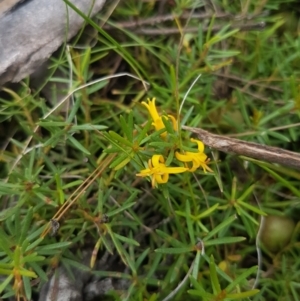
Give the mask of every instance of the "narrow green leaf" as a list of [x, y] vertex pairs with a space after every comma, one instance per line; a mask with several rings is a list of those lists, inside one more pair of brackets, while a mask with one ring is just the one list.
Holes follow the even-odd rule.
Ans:
[[130, 245], [139, 246], [141, 245], [136, 241], [134, 239], [119, 235], [120, 234], [114, 233], [115, 237], [121, 241]]
[[25, 239], [23, 239], [21, 246], [21, 251], [23, 255], [26, 251], [26, 250], [30, 244], [29, 240], [25, 237]]
[[191, 106], [186, 112], [183, 118], [181, 119], [180, 124], [181, 127], [185, 125], [188, 120], [190, 120], [192, 112], [193, 112], [194, 108], [194, 106]]
[[[239, 29], [235, 29], [227, 33], [222, 34], [224, 33], [220, 32], [211, 39], [208, 43], [211, 47], [214, 44], [219, 42], [233, 35], [238, 32], [239, 32]], [[225, 25], [223, 29], [222, 27], [222, 31], [227, 30], [227, 27], [225, 30]]]
[[9, 238], [2, 228], [0, 228], [0, 249], [2, 249], [8, 257], [9, 256], [12, 260], [13, 258], [13, 254], [14, 254], [10, 249], [11, 245], [13, 242]]
[[276, 173], [272, 170], [268, 168], [262, 164], [259, 164], [262, 168], [266, 170], [268, 173], [285, 186], [289, 189], [296, 195], [294, 196], [300, 197], [300, 189], [299, 191], [298, 187], [293, 186], [289, 180], [282, 177]]
[[44, 142], [43, 146], [45, 147], [49, 146], [53, 147], [57, 145], [56, 144], [63, 138], [66, 133], [66, 130], [64, 129], [57, 131], [53, 136], [46, 141]]
[[[41, 237], [39, 238], [29, 245], [25, 250], [27, 252], [33, 249], [41, 243], [44, 239], [45, 238]], [[28, 240], [30, 239], [28, 236]], [[39, 234], [41, 234], [40, 232]]]
[[134, 190], [133, 189], [130, 193], [130, 197], [129, 195], [128, 199], [126, 199], [125, 204], [132, 203], [136, 198], [139, 192], [140, 191]]
[[163, 115], [162, 120], [168, 133], [170, 134], [174, 134], [175, 132], [171, 119], [168, 117]]
[[92, 131], [99, 130], [99, 131], [107, 129], [107, 126], [103, 125], [84, 124], [80, 124], [82, 125], [73, 125], [72, 128], [67, 132], [80, 131], [82, 130], [87, 131]]
[[33, 271], [30, 271], [25, 269], [21, 269], [19, 270], [20, 274], [20, 275], [32, 278], [37, 278], [36, 272], [35, 274]]
[[204, 218], [210, 215], [219, 207], [219, 203], [215, 204], [206, 210], [195, 217], [195, 220], [199, 220]]
[[14, 272], [13, 268], [10, 269], [0, 268], [0, 274], [5, 275], [10, 275], [14, 273]]
[[137, 270], [148, 255], [149, 257], [150, 248], [145, 249], [142, 253], [143, 254], [140, 254], [136, 261], [135, 266]]
[[171, 148], [175, 145], [173, 143], [165, 142], [150, 142], [148, 145], [152, 147], [167, 148]]
[[195, 289], [196, 290], [200, 292], [201, 293], [205, 292], [204, 288], [202, 287], [202, 283], [197, 281], [198, 277], [197, 275], [197, 278], [190, 276], [190, 280], [192, 285]]
[[23, 263], [30, 262], [42, 261], [46, 259], [45, 258], [44, 256], [38, 256], [36, 252], [34, 253], [30, 253], [32, 254], [27, 255], [21, 259], [22, 264]]
[[193, 247], [186, 247], [182, 248], [161, 248], [155, 249], [155, 252], [159, 253], [168, 254], [178, 254], [187, 253], [193, 251]]
[[135, 205], [135, 201], [134, 203], [130, 203], [122, 205], [123, 206], [107, 213], [106, 215], [109, 217], [111, 217], [120, 213], [121, 212], [122, 212]]
[[159, 138], [161, 134], [165, 132], [165, 129], [164, 128], [157, 131], [154, 131], [154, 132], [144, 138], [140, 143], [141, 144], [143, 144], [149, 141], [154, 140], [158, 140], [158, 136]]
[[203, 240], [205, 242], [207, 241], [221, 230], [226, 227], [234, 221], [237, 217], [234, 215], [230, 217], [225, 220], [220, 224], [217, 226], [204, 237]]
[[133, 143], [133, 114], [131, 110], [128, 116], [128, 120], [126, 121], [124, 117], [121, 114], [120, 119], [120, 123], [121, 127], [129, 142]]
[[287, 143], [291, 142], [291, 141], [287, 135], [286, 134], [282, 134], [278, 132], [270, 131], [267, 132], [269, 136], [274, 138], [278, 141], [289, 142]]
[[31, 300], [32, 292], [31, 286], [30, 279], [29, 277], [24, 277], [23, 275], [22, 280], [23, 280], [23, 284], [25, 291], [25, 295], [27, 299], [27, 300]]
[[68, 136], [68, 140], [79, 150], [88, 155], [90, 155], [90, 152], [77, 140], [72, 136]]
[[253, 192], [255, 186], [254, 184], [250, 186], [244, 191], [244, 192], [237, 200], [237, 202], [243, 201], [242, 202]]
[[[23, 191], [23, 185], [8, 183], [1, 181], [0, 184], [0, 195], [16, 195]], [[14, 208], [18, 207], [19, 206], [15, 206]], [[5, 210], [12, 209], [10, 208], [9, 208]], [[1, 213], [3, 212], [2, 210]]]
[[39, 265], [40, 264], [38, 264], [34, 262], [30, 262], [30, 265], [34, 270], [39, 277], [40, 278], [44, 281], [46, 281], [44, 282], [48, 281], [48, 277], [47, 275]]
[[152, 121], [150, 120], [148, 120], [146, 124], [143, 128], [142, 131], [140, 131], [136, 139], [137, 139], [137, 142], [139, 145], [145, 143], [146, 141], [142, 140], [146, 138], [146, 139], [150, 139], [149, 136], [147, 138], [147, 133], [150, 129], [152, 124]]
[[85, 74], [87, 76], [88, 71], [90, 63], [91, 53], [91, 47], [86, 47], [84, 53], [83, 51], [83, 55], [80, 66], [81, 72], [80, 70], [81, 74]]
[[14, 216], [14, 232], [13, 230], [14, 235], [16, 238], [17, 241], [20, 237], [21, 233], [21, 219], [20, 212], [20, 208], [19, 206]]
[[107, 229], [109, 234], [110, 234], [112, 240], [122, 260], [126, 266], [130, 266], [131, 270], [134, 271], [135, 274], [136, 272], [134, 265], [134, 264], [129, 256], [127, 256], [127, 252], [126, 251], [120, 243], [111, 229], [109, 225], [107, 225]]
[[63, 257], [62, 260], [63, 263], [71, 266], [76, 268], [81, 271], [89, 272], [91, 271], [90, 267], [83, 264], [77, 261], [73, 260], [69, 258]]
[[199, 271], [200, 263], [201, 255], [201, 251], [197, 251], [195, 259], [194, 264], [191, 275], [193, 278], [197, 280]]
[[192, 221], [191, 217], [190, 204], [188, 198], [185, 203], [186, 205], [186, 219], [187, 227], [189, 235], [190, 240], [193, 245], [195, 245], [195, 235]]
[[19, 268], [20, 266], [21, 253], [21, 249], [20, 246], [17, 245], [15, 248], [13, 255], [13, 258], [15, 267]]
[[110, 165], [109, 168], [113, 169], [114, 168], [120, 164], [129, 157], [127, 153], [120, 153]]
[[173, 283], [177, 280], [175, 279], [179, 279], [181, 271], [182, 271], [184, 264], [185, 266], [186, 260], [186, 255], [185, 253], [181, 253], [178, 257], [177, 255], [177, 259], [174, 265], [173, 263], [169, 270], [170, 276], [169, 282], [172, 283]]
[[258, 208], [247, 203], [242, 201], [237, 201], [239, 205], [240, 205], [246, 208], [247, 209], [252, 211], [260, 215], [264, 216], [268, 215], [267, 214]]
[[72, 126], [72, 123], [68, 123], [64, 121], [48, 121], [40, 120], [37, 124], [42, 127], [48, 127], [46, 128], [53, 127], [64, 127], [62, 128], [69, 127], [71, 124]]
[[111, 81], [103, 79], [100, 81], [96, 82], [91, 85], [87, 87], [86, 86], [87, 92], [88, 95], [92, 94], [96, 92], [96, 93], [100, 93], [99, 92], [102, 88], [107, 86], [107, 84]]
[[259, 225], [259, 222], [246, 211], [240, 206], [238, 206], [236, 207], [237, 211], [241, 217], [241, 218], [245, 217], [250, 220], [253, 224], [258, 225]]
[[174, 157], [174, 153], [175, 153], [174, 149], [171, 149], [166, 160], [165, 164], [166, 166], [170, 166], [170, 165], [172, 162]]
[[260, 290], [256, 289], [252, 290], [246, 292], [242, 292], [233, 294], [229, 294], [228, 293], [227, 298], [233, 300], [238, 300], [240, 299], [245, 300], [245, 299], [253, 296], [260, 292]]
[[71, 110], [69, 113], [69, 115], [67, 119], [67, 123], [72, 123], [72, 122], [74, 119], [75, 115], [76, 115], [81, 103], [81, 97], [77, 97], [75, 103], [72, 105]]
[[210, 278], [212, 286], [213, 292], [215, 295], [220, 293], [221, 291], [221, 287], [218, 279], [217, 274], [216, 268], [213, 255], [211, 255], [209, 264], [210, 274]]
[[128, 136], [129, 141], [133, 141], [133, 131], [134, 127], [133, 118], [133, 111], [131, 110], [128, 115], [127, 121], [129, 132], [127, 138]]
[[116, 170], [115, 171], [119, 170], [124, 167], [130, 162], [132, 158], [127, 156], [126, 157], [126, 158], [112, 169]]
[[108, 133], [110, 136], [112, 138], [118, 142], [123, 144], [131, 148], [132, 148], [133, 144], [132, 146], [132, 143], [125, 138], [124, 138], [115, 132], [113, 131], [109, 131]]
[[101, 236], [101, 237], [103, 244], [104, 245], [106, 250], [111, 254], [114, 254], [112, 247], [111, 241], [104, 235]]
[[28, 166], [26, 169], [28, 173], [26, 176], [27, 179], [31, 179], [33, 174], [33, 168], [36, 157], [36, 149], [33, 149], [30, 153], [30, 158]]
[[228, 244], [240, 242], [246, 240], [246, 238], [244, 237], [221, 237], [223, 238], [218, 238], [203, 242], [206, 247], [208, 246], [224, 244]]
[[37, 251], [38, 253], [43, 251], [50, 250], [62, 249], [68, 247], [73, 243], [71, 242], [60, 242], [51, 244], [48, 245], [44, 245], [40, 247], [37, 248]]
[[182, 248], [186, 245], [182, 243], [178, 240], [162, 231], [158, 229], [157, 228], [156, 232], [158, 235], [162, 237], [165, 242], [167, 242], [171, 243], [172, 246]]
[[214, 295], [204, 291], [196, 290], [188, 290], [187, 293], [194, 296], [198, 296], [202, 298], [204, 298], [200, 300], [203, 301], [201, 300], [206, 301], [214, 300], [215, 296]]
[[257, 266], [253, 266], [245, 271], [240, 275], [235, 278], [225, 289], [228, 293], [235, 289], [235, 288], [245, 280], [252, 274], [256, 272], [258, 267]]
[[29, 231], [28, 231], [33, 218], [33, 207], [30, 207], [27, 211], [27, 213], [22, 223], [21, 232], [21, 234], [18, 243], [21, 245], [25, 239], [28, 234]]
[[14, 276], [13, 275], [14, 274], [9, 275], [0, 285], [0, 294], [2, 294], [2, 293], [12, 280]]
[[83, 183], [83, 180], [77, 180], [73, 181], [62, 186], [61, 188], [63, 191], [69, 189], [73, 187], [77, 187], [76, 188], [81, 184]]
[[12, 262], [8, 263], [0, 263], [0, 268], [6, 269], [10, 269], [14, 267], [12, 266], [14, 266]]
[[164, 256], [160, 253], [154, 253], [153, 255], [155, 256], [153, 262], [152, 260], [152, 265], [150, 265], [149, 270], [147, 273], [147, 277], [145, 278], [149, 278], [153, 276], [156, 272], [157, 268], [161, 261], [163, 257]]
[[279, 116], [284, 116], [282, 115], [290, 112], [290, 111], [294, 109], [294, 102], [292, 101], [290, 101], [286, 103], [287, 104], [278, 108], [272, 112], [270, 112], [261, 118], [259, 123], [260, 125], [261, 126], [265, 124], [271, 120], [276, 118]]

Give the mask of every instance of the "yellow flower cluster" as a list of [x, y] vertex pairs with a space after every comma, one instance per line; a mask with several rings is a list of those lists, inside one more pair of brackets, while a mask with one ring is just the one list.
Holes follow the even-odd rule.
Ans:
[[169, 178], [169, 174], [173, 174], [180, 173], [184, 172], [188, 170], [188, 168], [182, 167], [168, 167], [165, 165], [165, 161], [162, 155], [154, 155], [153, 154], [152, 159], [149, 159], [148, 164], [148, 169], [141, 170], [137, 175], [142, 177], [151, 176], [152, 178], [152, 186], [154, 187], [156, 182], [157, 183], [165, 183], [167, 182]]
[[[169, 174], [174, 174], [186, 172], [186, 171], [193, 172], [201, 166], [204, 172], [208, 171], [213, 172], [207, 165], [208, 162], [207, 157], [204, 152], [204, 144], [199, 140], [191, 138], [191, 142], [197, 143], [198, 147], [198, 152], [190, 152], [186, 151], [185, 153], [175, 152], [175, 156], [179, 161], [184, 162], [186, 167], [168, 167], [165, 165], [165, 161], [162, 155], [158, 154], [153, 155], [151, 159], [149, 159], [148, 164], [148, 168], [140, 171], [141, 172], [135, 175], [142, 177], [150, 176], [152, 179], [152, 186], [153, 188], [156, 184], [167, 183], [169, 178]], [[174, 130], [178, 132], [177, 124], [177, 120], [171, 115], [164, 116], [160, 116], [157, 111], [155, 104], [155, 98], [151, 99], [153, 100], [148, 99], [148, 103], [142, 101], [142, 103], [147, 109], [152, 119], [152, 125], [156, 128], [154, 129], [158, 131], [165, 128], [162, 118], [170, 119], [173, 125]], [[161, 134], [161, 137], [165, 139], [167, 135], [166, 131]]]
[[[157, 132], [158, 131], [162, 129], [165, 129], [165, 126], [162, 120], [162, 118], [166, 118], [166, 119], [170, 118], [172, 122], [174, 130], [177, 131], [178, 131], [177, 122], [175, 118], [171, 115], [165, 116], [160, 116], [157, 111], [155, 104], [156, 98], [151, 99], [153, 100], [148, 99], [148, 105], [146, 102], [142, 102], [142, 103], [148, 110], [153, 121], [152, 124], [155, 128]], [[161, 137], [166, 138], [167, 134], [167, 132], [166, 131], [161, 134]]]

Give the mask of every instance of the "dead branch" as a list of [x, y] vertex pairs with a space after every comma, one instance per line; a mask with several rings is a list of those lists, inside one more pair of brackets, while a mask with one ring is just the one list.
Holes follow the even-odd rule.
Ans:
[[199, 139], [203, 141], [204, 144], [210, 147], [226, 153], [232, 153], [245, 156], [256, 159], [273, 163], [276, 163], [294, 168], [300, 170], [300, 154], [290, 151], [285, 150], [280, 148], [262, 145], [257, 143], [248, 142], [211, 133], [202, 129], [185, 126], [182, 128], [198, 135]]
[[[154, 35], [164, 35], [179, 34], [180, 30], [176, 27], [170, 27], [172, 28], [166, 27], [156, 28], [142, 27], [138, 27], [134, 29], [131, 30], [135, 33], [138, 34], [143, 34], [151, 36]], [[242, 24], [236, 25], [238, 24], [233, 24], [230, 28], [231, 30], [236, 29], [238, 29], [242, 31], [252, 31], [263, 30], [265, 27], [265, 22], [261, 21], [261, 22]], [[200, 30], [198, 26], [190, 26], [192, 27], [187, 27], [185, 30], [186, 33], [196, 33]], [[215, 25], [210, 29], [214, 32], [220, 31], [224, 26], [225, 25]], [[202, 31], [206, 32], [207, 31], [209, 27], [205, 25], [202, 29]]]

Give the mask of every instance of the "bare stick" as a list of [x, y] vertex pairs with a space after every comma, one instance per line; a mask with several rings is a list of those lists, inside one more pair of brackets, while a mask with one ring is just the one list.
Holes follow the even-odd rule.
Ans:
[[[133, 32], [137, 34], [143, 34], [151, 36], [154, 35], [164, 35], [179, 34], [180, 32], [178, 28], [171, 27], [171, 28], [166, 27], [156, 28], [152, 28], [146, 27], [138, 28], [139, 27], [132, 29]], [[242, 31], [251, 31], [255, 30], [255, 31], [264, 29], [266, 25], [265, 22], [261, 21], [259, 22], [253, 22], [245, 24], [235, 24], [230, 27], [231, 31], [233, 29], [238, 29]], [[192, 27], [188, 27], [183, 31], [186, 33], [197, 33], [199, 30], [199, 26], [190, 26]], [[223, 25], [214, 25], [211, 30], [214, 32], [219, 31], [225, 26]], [[201, 30], [206, 31], [208, 30], [208, 26], [204, 26]]]
[[144, 19], [130, 21], [120, 22], [112, 24], [105, 24], [102, 29], [108, 30], [113, 29], [116, 27], [134, 29], [141, 26], [145, 26], [159, 24], [169, 21], [173, 21], [177, 18], [182, 19], [198, 19], [196, 20], [210, 19], [213, 17], [217, 19], [221, 19], [238, 20], [238, 21], [245, 20], [251, 20], [257, 17], [261, 17], [266, 15], [266, 12], [255, 15], [234, 15], [227, 13], [214, 13], [216, 14], [208, 13], [196, 13], [188, 11], [181, 14], [182, 15], [170, 14], [162, 15], [151, 17]]
[[197, 128], [183, 126], [183, 129], [190, 131], [197, 134], [204, 144], [212, 148], [228, 153], [232, 153], [245, 156], [256, 159], [273, 163], [276, 163], [294, 168], [300, 170], [300, 154], [290, 151], [285, 150], [280, 148], [262, 145], [257, 143], [249, 142], [210, 133], [210, 132]]

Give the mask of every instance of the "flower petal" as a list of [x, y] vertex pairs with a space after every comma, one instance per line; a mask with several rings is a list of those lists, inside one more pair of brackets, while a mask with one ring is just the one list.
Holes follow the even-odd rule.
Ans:
[[192, 166], [189, 170], [190, 172], [194, 172], [195, 171], [199, 168], [199, 164], [195, 161], [194, 160]]
[[174, 130], [177, 131], [178, 131], [178, 125], [177, 121], [175, 117], [171, 115], [169, 115], [167, 116], [171, 119], [173, 126]]
[[169, 174], [165, 173], [167, 174], [159, 175], [155, 175], [155, 179], [157, 183], [161, 184], [162, 183], [167, 183], [167, 182], [169, 178]]
[[187, 154], [182, 154], [178, 152], [175, 152], [175, 156], [179, 161], [184, 162], [188, 162], [193, 161], [192, 157]]
[[205, 162], [204, 164], [201, 164], [201, 166], [203, 169], [204, 173], [206, 173], [206, 171], [213, 172], [211, 173], [215, 172], [210, 168], [208, 166]]
[[187, 169], [189, 168], [181, 167], [165, 167], [164, 169], [164, 173], [171, 174], [175, 174], [182, 173], [189, 170]]
[[156, 183], [156, 179], [155, 176], [152, 176], [152, 178], [151, 182], [152, 188], [154, 188]]
[[143, 169], [145, 170], [141, 170], [138, 174], [137, 172], [136, 176], [145, 177], [151, 175], [152, 173], [150, 169]]
[[153, 168], [152, 161], [150, 158], [148, 161], [148, 165], [149, 169], [152, 169]]
[[198, 144], [198, 148], [199, 152], [203, 153], [204, 151], [204, 145], [202, 141], [195, 139], [191, 138], [190, 141], [194, 143], [197, 143]]
[[142, 103], [148, 110], [151, 116], [153, 121], [155, 122], [156, 120], [160, 118], [160, 117], [157, 111], [155, 104], [156, 98], [152, 98], [152, 99], [151, 101], [148, 97], [148, 105], [146, 102], [142, 102]]
[[160, 161], [162, 163], [164, 163], [164, 159], [162, 155], [153, 155], [152, 157], [152, 161], [151, 159], [153, 167], [158, 167], [160, 165]]
[[[165, 126], [160, 116], [159, 118], [153, 121], [152, 124], [155, 128], [156, 130], [157, 131], [158, 131], [165, 128]], [[167, 133], [163, 133], [161, 135], [165, 134]]]

